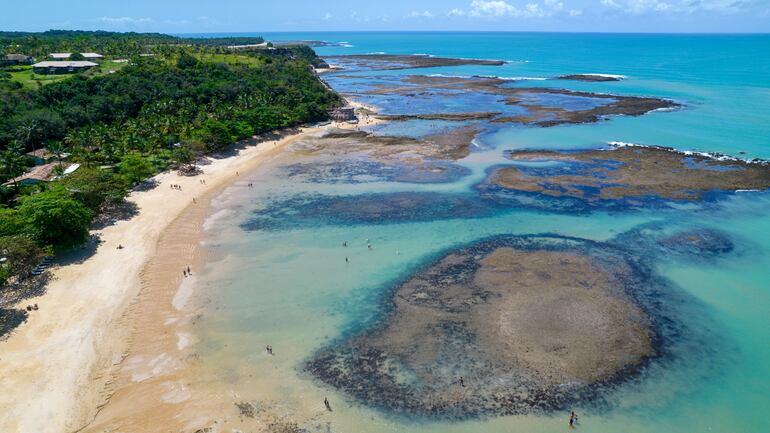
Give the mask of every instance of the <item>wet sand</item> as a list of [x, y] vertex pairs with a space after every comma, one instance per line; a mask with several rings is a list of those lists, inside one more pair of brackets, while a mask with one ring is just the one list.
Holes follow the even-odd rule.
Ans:
[[[188, 177], [166, 172], [153, 178], [159, 185], [147, 191], [133, 192], [128, 199], [138, 206], [139, 215], [92, 233], [102, 240], [96, 252], [78, 263], [53, 268], [53, 277], [45, 295], [24, 301], [41, 307], [1, 345], [0, 384], [7, 392], [0, 396], [0, 429], [4, 431], [37, 432], [56, 432], [80, 430], [95, 431], [117, 428], [121, 431], [156, 431], [167, 422], [175, 426], [182, 422], [173, 418], [174, 404], [185, 400], [185, 385], [175, 381], [175, 369], [181, 365], [180, 350], [191, 343], [182, 329], [189, 316], [185, 313], [198, 261], [198, 242], [210, 199], [226, 186], [240, 179], [236, 172], [246, 173], [301, 136], [320, 132], [321, 128], [306, 128], [300, 133], [246, 148], [202, 166], [203, 175]], [[181, 270], [189, 265], [193, 269], [193, 278], [184, 278]], [[182, 185], [182, 191], [169, 188], [171, 184]]]

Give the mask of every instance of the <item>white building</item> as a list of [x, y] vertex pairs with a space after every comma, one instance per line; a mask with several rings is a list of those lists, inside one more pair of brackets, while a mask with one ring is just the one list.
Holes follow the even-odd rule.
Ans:
[[47, 74], [69, 73], [83, 71], [98, 66], [97, 63], [86, 61], [44, 61], [32, 65], [34, 73]]
[[[48, 56], [56, 60], [64, 60], [69, 59], [72, 53], [52, 53]], [[88, 52], [86, 53], [81, 53], [82, 56], [87, 59], [101, 59], [105, 56], [97, 53]]]

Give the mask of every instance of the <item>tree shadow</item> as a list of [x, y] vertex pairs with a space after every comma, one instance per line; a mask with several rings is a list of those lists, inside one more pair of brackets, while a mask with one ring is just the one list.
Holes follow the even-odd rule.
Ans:
[[152, 178], [141, 182], [135, 186], [132, 190], [132, 191], [136, 191], [140, 192], [152, 190], [161, 184], [156, 180]]
[[269, 132], [255, 136], [252, 138], [240, 141], [224, 149], [215, 151], [209, 154], [209, 157], [213, 159], [222, 159], [234, 156], [237, 156], [240, 151], [249, 147], [256, 146], [263, 142], [280, 140], [286, 137], [299, 133], [300, 129], [296, 127]]
[[27, 311], [20, 309], [8, 309], [0, 308], [0, 341], [7, 339], [12, 331], [26, 321], [28, 315]]
[[95, 234], [91, 234], [83, 244], [75, 248], [57, 254], [55, 263], [59, 266], [65, 266], [75, 264], [80, 264], [95, 254], [99, 247], [103, 242], [99, 236]]
[[92, 230], [99, 230], [111, 225], [113, 225], [119, 221], [126, 221], [131, 219], [139, 214], [139, 210], [137, 204], [129, 201], [124, 200], [119, 203], [102, 208], [90, 226]]

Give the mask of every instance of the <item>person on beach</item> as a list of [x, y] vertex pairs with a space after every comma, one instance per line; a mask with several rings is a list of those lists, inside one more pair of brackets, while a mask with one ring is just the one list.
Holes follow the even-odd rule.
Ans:
[[324, 404], [326, 408], [328, 411], [332, 411], [330, 404], [327, 397], [325, 397], [324, 400]]
[[183, 269], [183, 276], [186, 277], [187, 277], [187, 271]]
[[348, 263], [349, 263], [349, 260], [347, 256], [345, 258], [345, 262]]
[[461, 386], [461, 387], [465, 387], [464, 378], [462, 376], [459, 378], [459, 382]]
[[188, 264], [187, 271], [187, 273], [191, 275], [191, 268]]
[[268, 354], [273, 355], [273, 350], [271, 346], [272, 345], [268, 345], [267, 344], [266, 349], [268, 353]]
[[345, 241], [343, 241], [342, 245], [343, 247], [347, 247], [347, 242]]

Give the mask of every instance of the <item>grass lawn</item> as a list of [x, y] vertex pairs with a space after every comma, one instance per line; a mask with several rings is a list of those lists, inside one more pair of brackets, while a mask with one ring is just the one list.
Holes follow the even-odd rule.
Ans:
[[15, 72], [11, 72], [11, 80], [20, 82], [25, 88], [36, 88], [40, 85], [44, 85], [50, 83], [60, 81], [67, 79], [70, 75], [48, 75], [34, 74], [31, 66], [26, 66], [23, 71]]
[[[11, 76], [11, 80], [19, 82], [26, 88], [36, 88], [43, 85], [68, 79], [78, 74], [76, 73], [51, 75], [43, 74], [34, 74], [31, 66], [15, 66], [14, 69], [24, 69], [16, 72], [10, 72]], [[205, 53], [196, 53], [195, 56], [204, 62], [225, 63], [232, 65], [238, 65], [261, 66], [264, 62], [255, 57], [244, 55], [229, 53], [225, 54]], [[88, 71], [81, 73], [91, 77], [104, 75], [116, 72], [128, 65], [130, 63], [117, 63], [111, 60], [104, 60], [99, 62], [99, 66]], [[171, 59], [172, 62], [176, 60]]]

